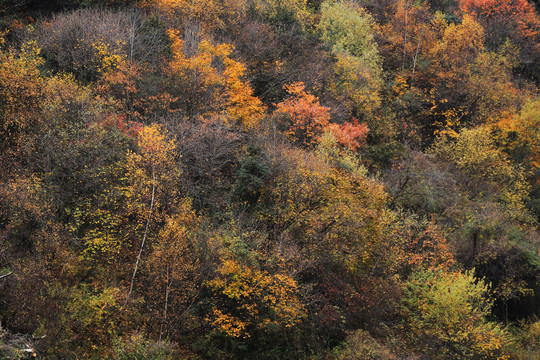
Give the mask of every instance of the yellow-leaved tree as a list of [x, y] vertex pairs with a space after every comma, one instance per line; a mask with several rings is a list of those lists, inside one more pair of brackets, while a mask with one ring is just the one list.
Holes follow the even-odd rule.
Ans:
[[249, 83], [243, 79], [246, 69], [243, 64], [233, 59], [232, 54], [234, 47], [229, 44], [221, 44], [215, 45], [207, 40], [203, 40], [190, 49], [180, 37], [180, 32], [171, 29], [169, 33], [172, 43], [173, 58], [166, 70], [169, 79], [167, 85], [168, 91], [177, 98], [176, 106], [190, 115], [218, 116], [234, 124], [238, 124], [244, 128], [250, 128], [256, 126], [262, 117], [265, 109], [261, 101], [253, 95], [253, 91]]
[[167, 15], [172, 22], [180, 22], [180, 26], [185, 29], [200, 31], [200, 30], [208, 32], [224, 28], [230, 24], [238, 22], [244, 15], [246, 7], [246, 0], [144, 0], [142, 6], [156, 10]]
[[284, 331], [299, 323], [304, 315], [303, 305], [300, 301], [296, 281], [286, 274], [271, 274], [265, 271], [242, 264], [233, 259], [224, 258], [219, 266], [217, 277], [209, 282], [209, 286], [216, 294], [216, 301], [207, 320], [215, 331], [227, 337], [233, 338], [246, 339], [261, 333]]
[[133, 290], [135, 279], [148, 236], [155, 238], [159, 223], [164, 222], [167, 214], [173, 212], [178, 205], [179, 196], [178, 189], [178, 178], [181, 172], [176, 161], [175, 143], [168, 139], [163, 129], [158, 124], [141, 128], [137, 136], [138, 150], [127, 155], [126, 173], [127, 185], [124, 190], [126, 199], [125, 210], [125, 216], [131, 219], [128, 233], [124, 235], [134, 242], [133, 246], [138, 250], [131, 279], [130, 286], [126, 301], [128, 300]]

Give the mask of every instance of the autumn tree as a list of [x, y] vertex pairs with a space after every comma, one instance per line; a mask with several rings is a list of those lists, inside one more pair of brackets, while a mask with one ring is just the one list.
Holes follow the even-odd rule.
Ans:
[[414, 339], [418, 344], [420, 351], [435, 359], [451, 359], [455, 358], [474, 359], [480, 356], [489, 359], [496, 359], [509, 355], [508, 346], [510, 342], [510, 336], [497, 325], [486, 321], [485, 318], [489, 313], [492, 302], [485, 297], [487, 292], [487, 285], [481, 280], [475, 281], [471, 273], [447, 272], [429, 270], [424, 272], [418, 272], [407, 282], [402, 305], [403, 313], [407, 320], [407, 330], [410, 337]]
[[335, 78], [330, 85], [332, 90], [338, 97], [343, 95], [344, 101], [349, 102], [352, 116], [368, 116], [379, 104], [378, 91], [382, 83], [381, 78], [380, 59], [374, 37], [374, 20], [366, 11], [355, 3], [350, 1], [329, 2], [321, 4], [321, 17], [318, 27], [322, 40], [330, 45], [336, 60], [334, 64]]
[[520, 61], [522, 65], [522, 69], [526, 76], [534, 78], [538, 82], [538, 78], [535, 74], [538, 70], [534, 63], [537, 63], [540, 55], [539, 39], [540, 35], [540, 20], [534, 6], [531, 2], [524, 0], [514, 1], [498, 0], [494, 1], [462, 0], [459, 5], [463, 12], [472, 16], [486, 29], [486, 44], [490, 49], [495, 50], [509, 40], [520, 47]]
[[233, 347], [238, 347], [241, 354], [242, 344], [252, 347], [258, 338], [264, 341], [259, 342], [265, 346], [260, 350], [272, 349], [275, 345], [271, 343], [264, 344], [265, 340], [276, 339], [290, 332], [296, 326], [300, 324], [304, 315], [304, 309], [299, 297], [298, 285], [295, 280], [286, 274], [277, 273], [273, 274], [267, 272], [242, 263], [234, 259], [223, 259], [219, 266], [216, 277], [207, 283], [215, 294], [212, 307], [206, 319], [210, 325], [212, 337], [225, 338]]
[[40, 72], [40, 67], [43, 63], [43, 59], [39, 56], [40, 50], [35, 43], [29, 42], [19, 51], [12, 49], [6, 49], [4, 37], [0, 37], [0, 56], [1, 60], [0, 71], [0, 119], [1, 123], [0, 134], [3, 140], [0, 146], [3, 156], [20, 156], [31, 151], [33, 140], [31, 135], [36, 126], [40, 123], [39, 113], [40, 107], [40, 100], [43, 95], [43, 79]]
[[133, 227], [128, 235], [134, 242], [133, 245], [136, 255], [127, 298], [128, 301], [133, 290], [137, 273], [148, 238], [155, 237], [158, 223], [163, 221], [166, 214], [177, 206], [178, 196], [176, 186], [180, 172], [175, 161], [175, 143], [167, 138], [158, 125], [153, 125], [142, 129], [137, 136], [138, 151], [130, 153], [127, 158], [127, 169], [126, 176], [129, 182], [124, 191], [127, 199], [125, 212], [126, 216], [134, 218]]
[[171, 30], [169, 33], [172, 43], [173, 58], [166, 71], [168, 77], [166, 86], [168, 91], [177, 99], [172, 106], [184, 111], [189, 115], [222, 116], [232, 123], [247, 128], [255, 127], [262, 117], [264, 112], [264, 108], [260, 100], [253, 95], [253, 91], [250, 86], [243, 78], [246, 66], [232, 58], [233, 47], [228, 44], [213, 45], [209, 40], [203, 40], [195, 45], [190, 49], [179, 36], [178, 32]]
[[315, 145], [324, 131], [329, 125], [330, 115], [328, 107], [321, 106], [318, 99], [313, 95], [305, 91], [303, 83], [295, 83], [285, 87], [290, 96], [282, 102], [276, 105], [276, 113], [285, 115], [290, 123], [289, 129], [287, 133], [294, 141], [306, 146]]
[[204, 33], [208, 34], [229, 27], [231, 23], [238, 22], [244, 15], [246, 7], [246, 0], [228, 0], [224, 1], [208, 0], [146, 0], [142, 2], [142, 6], [164, 14], [168, 17], [170, 22], [177, 25], [185, 31], [196, 37]]
[[200, 289], [200, 283], [205, 275], [205, 270], [199, 260], [204, 257], [200, 255], [201, 247], [196, 243], [200, 241], [196, 236], [200, 220], [192, 209], [189, 199], [185, 199], [180, 202], [173, 214], [167, 216], [165, 224], [156, 237], [152, 246], [152, 250], [145, 265], [145, 289], [139, 289], [150, 306], [145, 309], [149, 326], [160, 340], [173, 337], [184, 330], [178, 328], [178, 324], [182, 322], [189, 307], [194, 303], [197, 293]]

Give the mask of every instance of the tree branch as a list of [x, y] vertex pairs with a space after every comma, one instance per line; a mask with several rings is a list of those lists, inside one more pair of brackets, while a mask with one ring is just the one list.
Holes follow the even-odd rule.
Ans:
[[0, 280], [1, 279], [5, 278], [13, 274], [13, 271], [12, 271], [8, 273], [0, 276]]

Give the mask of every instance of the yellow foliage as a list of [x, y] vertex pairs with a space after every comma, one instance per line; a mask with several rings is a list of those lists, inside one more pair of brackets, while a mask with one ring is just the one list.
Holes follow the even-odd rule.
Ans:
[[44, 79], [41, 75], [39, 67], [45, 62], [40, 56], [40, 51], [35, 42], [28, 42], [22, 46], [20, 51], [9, 49], [5, 50], [0, 48], [0, 114], [2, 121], [0, 125], [1, 149], [10, 144], [14, 144], [28, 147], [31, 141], [25, 134], [41, 120], [38, 114], [41, 105], [40, 101], [43, 95]]
[[[102, 41], [92, 42], [91, 45], [96, 52], [96, 56], [99, 63], [97, 66], [97, 70], [102, 74], [107, 74], [119, 68], [121, 64], [127, 62], [127, 55], [121, 52], [118, 52], [112, 49], [110, 45]], [[118, 42], [116, 44], [116, 48], [119, 48], [125, 44]]]
[[382, 229], [381, 218], [386, 197], [383, 187], [365, 177], [358, 171], [351, 172], [333, 167], [322, 154], [318, 157], [296, 149], [282, 155], [290, 162], [285, 171], [277, 176], [267, 195], [277, 211], [267, 216], [283, 232], [283, 236], [289, 237], [302, 247], [300, 256], [312, 259], [331, 257], [342, 266], [352, 271], [360, 270], [374, 261], [375, 248], [381, 239]]
[[428, 271], [414, 274], [406, 285], [402, 305], [403, 313], [406, 317], [410, 337], [421, 346], [419, 350], [434, 359], [509, 359], [507, 349], [510, 342], [510, 337], [505, 330], [493, 323], [487, 322], [484, 318], [489, 312], [491, 301], [486, 299], [487, 286], [483, 280], [474, 279], [472, 273], [446, 272], [440, 271]]
[[496, 146], [492, 138], [488, 127], [484, 126], [472, 129], [462, 129], [456, 141], [452, 141], [445, 137], [440, 138], [431, 148], [431, 152], [443, 159], [453, 162], [460, 169], [470, 176], [470, 189], [491, 188], [491, 192], [496, 193], [499, 200], [507, 205], [508, 209], [520, 211], [524, 209], [524, 202], [528, 196], [530, 187], [527, 183], [523, 170], [514, 166]]
[[231, 23], [236, 23], [244, 15], [246, 4], [246, 0], [145, 0], [141, 6], [156, 9], [175, 19], [180, 19], [184, 24], [193, 23], [203, 26], [206, 30], [210, 30], [222, 28]]
[[136, 152], [130, 152], [127, 157], [126, 174], [127, 186], [124, 187], [123, 192], [127, 199], [126, 212], [135, 216], [140, 220], [132, 222], [136, 228], [143, 226], [143, 220], [150, 219], [164, 221], [167, 209], [165, 205], [177, 201], [178, 190], [177, 186], [178, 177], [181, 172], [176, 162], [176, 145], [174, 141], [168, 139], [164, 130], [158, 125], [154, 125], [142, 127], [137, 136], [137, 142], [138, 148]]
[[[233, 46], [229, 44], [212, 45], [208, 40], [202, 40], [199, 44], [194, 55], [189, 57], [184, 52], [184, 42], [180, 39], [178, 31], [170, 30], [169, 35], [172, 41], [173, 59], [169, 65], [169, 73], [174, 77], [188, 79], [196, 84], [197, 90], [206, 92], [207, 100], [204, 105], [206, 109], [211, 109], [204, 115], [221, 115], [234, 123], [238, 123], [245, 128], [255, 127], [263, 117], [265, 108], [260, 100], [254, 96], [250, 85], [242, 79], [246, 70], [245, 66], [232, 58]], [[222, 64], [223, 69], [217, 64]]]
[[[304, 310], [297, 294], [297, 284], [292, 278], [284, 274], [270, 274], [265, 271], [249, 267], [230, 259], [224, 259], [218, 270], [218, 276], [209, 282], [210, 287], [219, 294], [228, 299], [224, 304], [217, 304], [213, 309], [213, 313], [207, 320], [220, 332], [228, 336], [239, 338], [247, 338], [251, 336], [250, 332], [256, 328], [265, 331], [275, 328], [289, 328], [299, 323], [304, 315]], [[224, 305], [229, 302], [229, 306]]]

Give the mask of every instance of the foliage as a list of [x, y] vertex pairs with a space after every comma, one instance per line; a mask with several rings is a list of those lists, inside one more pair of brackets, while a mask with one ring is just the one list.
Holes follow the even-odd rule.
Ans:
[[114, 359], [123, 360], [162, 360], [173, 359], [172, 354], [172, 344], [166, 341], [154, 341], [145, 339], [143, 334], [139, 333], [135, 333], [126, 339], [116, 339], [114, 345]]
[[287, 238], [291, 239], [300, 248], [298, 256], [308, 263], [309, 270], [332, 263], [355, 272], [374, 261], [373, 254], [374, 247], [378, 243], [380, 231], [380, 218], [386, 195], [381, 187], [363, 176], [361, 172], [352, 173], [334, 167], [322, 158], [297, 151], [290, 151], [282, 156], [290, 163], [273, 178], [264, 200], [272, 204], [274, 210], [268, 214], [271, 224]]
[[377, 94], [381, 83], [381, 75], [379, 55], [374, 38], [374, 21], [367, 12], [353, 2], [347, 1], [340, 1], [336, 2], [328, 1], [321, 4], [321, 18], [318, 25], [322, 40], [330, 44], [336, 57], [336, 62], [334, 66], [336, 77], [335, 82], [331, 85], [336, 93], [345, 95], [347, 101], [352, 103], [353, 114], [358, 116], [370, 114], [378, 105], [379, 99]]
[[276, 112], [287, 116], [291, 124], [287, 135], [292, 137], [295, 141], [306, 146], [311, 146], [317, 143], [325, 128], [328, 127], [330, 118], [329, 108], [321, 106], [318, 99], [313, 95], [304, 91], [304, 85], [301, 83], [297, 83], [286, 86], [287, 91], [291, 97], [276, 105]]
[[513, 166], [501, 151], [496, 148], [488, 129], [480, 127], [475, 129], [463, 129], [455, 142], [443, 137], [433, 146], [432, 151], [437, 157], [450, 161], [460, 170], [467, 174], [469, 188], [479, 194], [496, 194], [498, 200], [505, 203], [510, 211], [518, 211], [524, 208], [524, 202], [528, 195], [529, 187], [526, 181], [522, 170]]
[[[183, 105], [181, 109], [191, 114], [198, 113], [202, 115], [222, 115], [234, 124], [238, 123], [245, 128], [256, 127], [265, 109], [259, 99], [253, 96], [253, 92], [250, 86], [242, 80], [246, 68], [239, 62], [231, 58], [233, 47], [228, 44], [212, 45], [208, 40], [203, 40], [195, 47], [193, 56], [188, 56], [183, 42], [180, 38], [178, 32], [169, 31], [172, 43], [173, 59], [170, 63], [167, 71], [171, 81], [169, 85], [173, 95], [179, 95], [179, 92], [188, 91], [191, 96], [182, 98]], [[220, 94], [224, 91], [224, 96]]]
[[366, 332], [361, 330], [357, 330], [349, 335], [345, 344], [336, 350], [337, 355], [332, 359], [341, 360], [353, 360], [351, 359], [360, 360], [392, 360], [398, 358], [391, 351], [380, 344]]
[[308, 3], [308, 0], [248, 0], [248, 11], [252, 14], [265, 20], [274, 25], [281, 26], [286, 26], [297, 25], [304, 26], [310, 23], [310, 15], [306, 8]]
[[262, 148], [254, 146], [251, 146], [248, 150], [247, 157], [242, 162], [238, 171], [238, 175], [232, 190], [235, 197], [242, 201], [252, 204], [256, 202], [259, 198], [269, 171], [268, 167], [265, 163], [266, 157]]
[[[43, 59], [39, 57], [40, 51], [34, 41], [24, 45], [20, 52], [13, 49], [0, 49], [0, 57], [1, 61], [0, 70], [0, 114], [2, 121], [0, 131], [0, 135], [4, 140], [0, 146], [5, 155], [5, 151], [14, 150], [27, 151], [32, 142], [29, 136], [34, 127], [40, 123], [37, 114], [39, 110], [39, 100], [42, 95], [43, 81], [40, 71], [40, 67], [43, 63]], [[0, 40], [0, 45], [4, 44], [3, 36]]]
[[231, 260], [224, 260], [218, 269], [218, 277], [209, 282], [209, 286], [215, 291], [218, 292], [223, 303], [213, 307], [212, 312], [207, 319], [215, 330], [227, 337], [245, 339], [253, 336], [257, 333], [282, 331], [292, 327], [300, 322], [303, 314], [303, 307], [296, 295], [296, 281], [284, 274], [271, 275], [266, 272], [248, 267]]
[[[493, 48], [500, 46], [508, 39], [519, 46], [521, 51], [520, 58], [521, 62], [526, 63], [534, 59], [538, 59], [540, 52], [538, 45], [538, 41], [540, 34], [540, 20], [533, 4], [527, 1], [520, 0], [511, 2], [504, 0], [489, 1], [467, 0], [462, 0], [459, 4], [462, 11], [472, 16], [480, 22], [485, 28], [488, 35], [487, 40], [488, 45]], [[528, 74], [531, 76], [538, 78], [533, 74]]]
[[538, 81], [540, 77], [539, 18], [529, 2], [500, 0], [369, 0], [362, 2], [347, 0], [56, 0], [48, 2], [0, 0], [0, 26], [10, 30], [0, 32], [0, 358], [88, 359], [170, 359], [174, 358], [251, 359], [514, 359], [537, 358], [540, 263], [538, 225], [540, 183]]
[[480, 357], [491, 359], [509, 358], [506, 349], [510, 340], [509, 335], [498, 326], [483, 320], [488, 313], [492, 303], [486, 297], [487, 287], [482, 280], [475, 280], [471, 273], [462, 274], [458, 272], [448, 273], [437, 271], [428, 271], [414, 274], [408, 281], [404, 290], [403, 307], [403, 312], [407, 320], [407, 329], [417, 345], [419, 350], [433, 359], [472, 359]]

